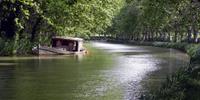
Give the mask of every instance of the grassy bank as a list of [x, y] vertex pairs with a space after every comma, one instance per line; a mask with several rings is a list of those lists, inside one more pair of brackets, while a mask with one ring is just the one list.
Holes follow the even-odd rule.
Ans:
[[156, 43], [152, 43], [152, 46], [160, 47], [164, 47], [177, 49], [186, 52], [190, 57], [190, 64], [187, 68], [181, 69], [172, 75], [168, 77], [167, 78], [165, 84], [164, 82], [162, 86], [160, 89], [150, 96], [152, 100], [200, 100], [200, 60], [200, 45], [198, 44], [179, 43], [164, 43], [154, 42]]
[[[132, 41], [128, 42], [124, 42], [122, 43], [137, 45], [153, 46], [157, 47], [172, 48], [180, 50], [187, 53], [190, 57], [190, 65], [181, 69], [172, 75], [171, 75], [167, 77], [165, 82], [163, 83], [161, 88], [156, 91], [153, 91], [153, 93], [149, 94], [146, 95], [146, 97], [142, 97], [142, 100], [200, 100], [200, 58], [200, 44], [179, 43], [158, 42], [135, 42]], [[110, 42], [116, 42], [121, 43], [123, 42], [117, 41], [112, 41]]]

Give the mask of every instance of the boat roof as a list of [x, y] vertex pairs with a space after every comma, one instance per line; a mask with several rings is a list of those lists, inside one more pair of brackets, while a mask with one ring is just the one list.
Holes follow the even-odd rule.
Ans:
[[54, 39], [59, 39], [66, 40], [79, 41], [83, 41], [83, 39], [81, 38], [77, 38], [64, 36], [55, 36], [51, 38]]

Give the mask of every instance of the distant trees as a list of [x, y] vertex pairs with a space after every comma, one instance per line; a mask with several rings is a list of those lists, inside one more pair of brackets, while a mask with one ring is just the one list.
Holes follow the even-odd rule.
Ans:
[[108, 30], [108, 34], [110, 34], [117, 38], [128, 40], [154, 41], [166, 41], [179, 42], [183, 41], [192, 42], [200, 42], [199, 40], [200, 20], [200, 2], [197, 0], [143, 0], [134, 0], [130, 1], [126, 4], [127, 6], [121, 12], [113, 21], [113, 26]]

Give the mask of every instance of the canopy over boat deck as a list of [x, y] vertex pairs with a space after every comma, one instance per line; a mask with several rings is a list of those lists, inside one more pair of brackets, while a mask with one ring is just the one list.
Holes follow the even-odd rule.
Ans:
[[58, 39], [62, 40], [66, 40], [77, 41], [83, 41], [83, 39], [81, 38], [76, 38], [63, 36], [56, 36], [52, 37], [52, 39], [55, 39], [60, 40]]
[[66, 37], [62, 36], [56, 36], [52, 38], [52, 47], [57, 48], [62, 48], [67, 50], [65, 51], [72, 51], [77, 52], [81, 51], [81, 50], [83, 47], [83, 39], [79, 38]]
[[60, 54], [58, 55], [62, 54], [64, 55], [68, 54], [72, 54], [83, 53], [84, 52], [83, 43], [83, 39], [79, 38], [68, 37], [62, 36], [54, 36], [56, 37], [52, 37], [52, 39], [51, 46], [49, 47], [45, 46], [41, 46], [39, 47], [37, 52], [38, 52], [39, 55], [45, 55]]

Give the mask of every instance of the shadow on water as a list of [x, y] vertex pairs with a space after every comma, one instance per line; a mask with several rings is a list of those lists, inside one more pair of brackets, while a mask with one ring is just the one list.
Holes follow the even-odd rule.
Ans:
[[105, 43], [96, 42], [92, 42], [88, 48], [91, 52], [85, 56], [60, 56], [26, 57], [6, 57], [0, 58], [0, 100], [137, 100], [139, 95], [143, 92], [147, 92], [150, 87], [156, 88], [159, 86], [159, 82], [161, 82], [165, 77], [173, 72], [182, 66], [188, 63], [188, 57], [184, 54], [175, 50], [150, 47], [134, 46], [130, 46], [126, 45]]

